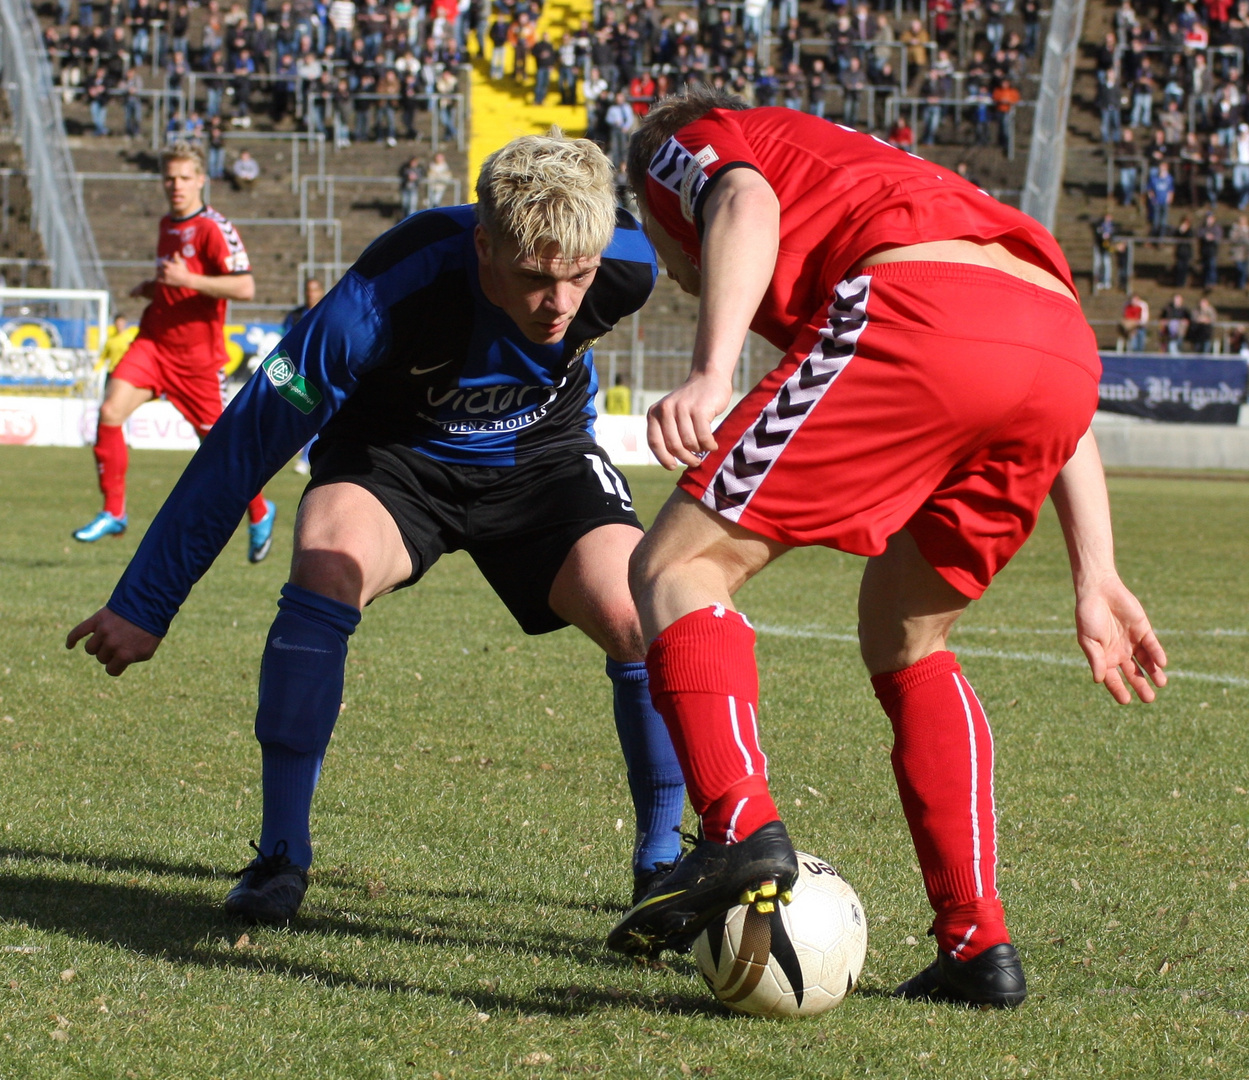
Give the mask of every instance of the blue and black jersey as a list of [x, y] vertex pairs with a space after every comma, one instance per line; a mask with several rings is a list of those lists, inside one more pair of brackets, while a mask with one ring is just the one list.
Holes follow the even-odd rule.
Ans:
[[163, 636], [182, 602], [234, 532], [250, 498], [315, 434], [402, 445], [451, 465], [511, 466], [556, 447], [592, 439], [597, 382], [591, 354], [594, 341], [646, 302], [658, 272], [654, 252], [634, 218], [621, 210], [614, 237], [563, 341], [553, 346], [534, 345], [481, 291], [474, 240], [475, 208], [463, 206], [415, 214], [377, 239], [327, 295], [300, 320], [222, 414], [161, 509], [109, 601], [108, 608], [151, 633]]

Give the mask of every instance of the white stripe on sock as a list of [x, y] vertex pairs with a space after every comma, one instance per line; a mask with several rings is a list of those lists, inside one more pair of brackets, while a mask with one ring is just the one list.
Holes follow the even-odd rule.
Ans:
[[737, 837], [735, 831], [736, 824], [741, 813], [748, 801], [749, 797], [745, 797], [737, 804], [726, 831], [726, 842], [737, 842]]
[[755, 775], [752, 759], [742, 740], [738, 720], [735, 697], [729, 696], [728, 700], [731, 725], [734, 738], [742, 754], [747, 776]]
[[961, 681], [957, 673], [951, 673], [963, 704], [968, 728], [971, 772], [971, 789], [970, 810], [973, 850], [973, 870], [975, 881], [977, 898], [983, 898], [980, 862], [981, 855], [980, 844], [980, 826], [977, 809], [979, 776], [978, 771], [976, 736], [973, 714]]

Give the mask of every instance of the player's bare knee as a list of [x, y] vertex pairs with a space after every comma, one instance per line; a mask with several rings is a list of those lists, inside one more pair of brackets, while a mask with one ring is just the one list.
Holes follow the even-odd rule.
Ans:
[[99, 408], [99, 423], [106, 426], [120, 426], [126, 421], [133, 410], [126, 407], [118, 401], [106, 398]]
[[361, 559], [347, 552], [326, 548], [297, 548], [292, 559], [291, 583], [305, 589], [360, 608], [373, 597], [365, 595], [365, 574]]

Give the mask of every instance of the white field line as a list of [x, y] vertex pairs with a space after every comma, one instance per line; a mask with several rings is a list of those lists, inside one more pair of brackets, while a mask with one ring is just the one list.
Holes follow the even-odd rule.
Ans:
[[[1088, 663], [1082, 658], [1064, 656], [1043, 652], [1017, 652], [973, 646], [959, 645], [956, 652], [962, 656], [1014, 661], [1027, 663], [1079, 668], [1086, 668]], [[788, 627], [754, 623], [754, 628], [759, 633], [774, 636], [823, 640], [857, 644], [859, 640], [855, 634], [830, 632], [811, 628]], [[1249, 687], [1249, 678], [1235, 675], [1195, 672], [1182, 669], [1168, 669], [1167, 677], [1239, 687]]]
[[[976, 634], [980, 635], [1061, 636], [1071, 636], [1074, 632], [1070, 626], [1040, 627], [995, 627], [964, 625], [960, 623], [953, 632], [956, 636]], [[1160, 636], [1171, 637], [1188, 636], [1222, 638], [1249, 638], [1249, 629], [1218, 628], [1200, 629], [1168, 629], [1156, 628], [1155, 632]], [[844, 632], [845, 640], [857, 640], [852, 631], [848, 630]], [[843, 640], [829, 632], [829, 640]]]

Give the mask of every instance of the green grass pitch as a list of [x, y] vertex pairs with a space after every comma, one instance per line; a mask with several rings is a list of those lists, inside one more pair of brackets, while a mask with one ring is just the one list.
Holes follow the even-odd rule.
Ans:
[[[971, 608], [953, 639], [995, 727], [1002, 891], [1033, 990], [1025, 1008], [1009, 1015], [893, 1001], [887, 992], [930, 960], [929, 914], [888, 766], [889, 726], [873, 700], [852, 640], [858, 560], [823, 550], [793, 552], [744, 589], [739, 603], [759, 629], [763, 734], [781, 807], [798, 846], [833, 861], [859, 890], [870, 922], [869, 956], [858, 993], [821, 1019], [781, 1023], [730, 1017], [709, 998], [687, 957], [647, 968], [608, 953], [601, 943], [626, 898], [631, 819], [599, 652], [573, 630], [526, 639], [462, 554], [444, 559], [420, 586], [374, 604], [352, 642], [344, 709], [313, 810], [317, 862], [304, 912], [294, 928], [246, 930], [224, 919], [218, 907], [259, 828], [259, 755], [251, 734], [259, 654], [284, 574], [301, 480], [288, 470], [272, 483], [280, 535], [266, 564], [248, 566], [242, 530], [193, 594], [156, 659], [117, 680], [63, 642], [67, 630], [103, 602], [186, 458], [183, 454], [133, 454], [130, 533], [87, 548], [68, 536], [97, 510], [90, 452], [0, 446], [0, 1078], [722, 1077], [1233, 1077], [1249, 1075], [1249, 635], [1249, 488], [1244, 479], [1112, 478], [1121, 568], [1162, 632], [1176, 677], [1154, 706], [1119, 707], [1088, 679], [1070, 630], [1072, 600], [1053, 512], [989, 594]], [[672, 484], [658, 469], [629, 472], [643, 517], [651, 518]]]

